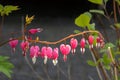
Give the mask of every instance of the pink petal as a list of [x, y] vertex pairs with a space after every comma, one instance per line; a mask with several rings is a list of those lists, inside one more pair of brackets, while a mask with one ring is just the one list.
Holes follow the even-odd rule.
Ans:
[[85, 38], [82, 38], [80, 42], [80, 47], [83, 48], [85, 47]]
[[68, 55], [69, 54], [71, 49], [70, 45], [61, 44], [60, 46], [60, 50], [63, 55]]
[[56, 60], [57, 59], [59, 55], [58, 50], [59, 52], [58, 48], [54, 48], [52, 55], [52, 59]]
[[74, 49], [77, 47], [78, 43], [77, 39], [74, 38], [73, 37], [70, 41], [71, 48]]
[[92, 45], [94, 41], [94, 38], [91, 34], [88, 38], [89, 45]]
[[17, 46], [18, 42], [19, 41], [15, 39], [11, 40], [13, 39], [9, 39], [12, 41], [9, 41], [9, 46], [10, 44], [11, 48], [15, 48]]

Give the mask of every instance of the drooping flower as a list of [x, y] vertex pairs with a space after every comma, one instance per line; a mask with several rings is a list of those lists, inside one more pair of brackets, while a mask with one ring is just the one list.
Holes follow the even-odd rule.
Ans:
[[23, 42], [25, 41], [21, 42], [20, 46], [21, 46], [22, 51], [23, 49], [23, 56], [26, 56], [26, 53], [29, 47], [29, 42], [27, 41]]
[[71, 46], [69, 45], [61, 44], [60, 46], [60, 50], [63, 55], [63, 60], [66, 61], [67, 60], [67, 56], [70, 52], [71, 50]]
[[97, 37], [96, 40], [96, 47], [99, 48], [104, 46], [104, 42], [103, 39], [102, 39], [99, 37]]
[[92, 48], [93, 48], [93, 46], [94, 38], [91, 34], [88, 38], [89, 47]]
[[15, 47], [17, 46], [18, 42], [18, 40], [17, 39], [13, 39], [11, 38], [9, 42], [10, 47], [12, 48], [13, 52], [15, 52]]
[[31, 34], [37, 34], [35, 33], [40, 32], [44, 29], [40, 28], [35, 28], [37, 29], [30, 29], [29, 32]]
[[33, 63], [37, 62], [36, 61], [36, 56], [37, 58], [40, 50], [39, 46], [31, 46], [30, 51], [30, 56], [32, 59]]
[[80, 42], [80, 48], [81, 46], [80, 50], [82, 53], [83, 55], [85, 51], [85, 38], [82, 38]]
[[43, 46], [41, 50], [41, 53], [40, 54], [43, 58], [44, 56], [44, 64], [48, 63], [47, 62], [47, 59], [51, 59], [52, 57], [52, 48], [50, 47]]
[[71, 48], [71, 52], [74, 53], [76, 52], [76, 47], [78, 46], [78, 42], [77, 39], [73, 38], [71, 38], [70, 42]]
[[57, 61], [59, 54], [59, 49], [58, 48], [54, 48], [53, 50], [52, 57], [54, 66], [55, 65], [58, 63], [58, 59]]

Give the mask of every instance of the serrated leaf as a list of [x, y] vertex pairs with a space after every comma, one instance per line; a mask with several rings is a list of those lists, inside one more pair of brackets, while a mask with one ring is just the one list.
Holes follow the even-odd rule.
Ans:
[[0, 5], [0, 10], [1, 16], [8, 15], [10, 14], [8, 13], [12, 13], [11, 12], [19, 9], [18, 6], [7, 5], [5, 6]]
[[97, 13], [103, 15], [104, 15], [104, 11], [102, 10], [89, 10], [89, 12], [93, 13]]
[[94, 64], [96, 63], [91, 60], [88, 60], [87, 63], [91, 66], [96, 66], [98, 64]]
[[74, 30], [74, 34], [75, 32], [76, 34], [82, 32], [79, 30]]
[[87, 0], [90, 2], [96, 4], [103, 5], [103, 0]]
[[9, 15], [10, 12], [11, 14], [11, 12], [19, 9], [18, 6], [16, 6], [8, 5], [4, 7], [4, 13], [7, 15]]
[[91, 18], [89, 14], [88, 16], [88, 11], [86, 14], [86, 12], [82, 14], [75, 19], [75, 24], [80, 27], [84, 27], [83, 28], [89, 25]]

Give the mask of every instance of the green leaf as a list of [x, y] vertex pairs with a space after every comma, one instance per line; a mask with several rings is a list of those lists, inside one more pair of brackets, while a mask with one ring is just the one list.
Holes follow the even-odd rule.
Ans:
[[104, 67], [105, 69], [110, 70], [111, 66], [110, 68], [110, 65], [104, 65]]
[[0, 72], [4, 73], [8, 78], [11, 78], [11, 73], [13, 73], [12, 68], [13, 70], [14, 66], [12, 63], [10, 63], [8, 59], [10, 58], [5, 56], [0, 56]]
[[91, 60], [88, 60], [87, 62], [90, 66], [94, 66], [93, 67], [97, 65], [98, 64], [94, 64], [96, 63]]
[[4, 7], [4, 13], [7, 15], [9, 15], [10, 12], [11, 14], [11, 12], [19, 9], [18, 6], [16, 6], [8, 5]]
[[120, 29], [120, 23], [116, 23], [115, 25], [114, 23], [114, 26]]
[[105, 52], [103, 55], [103, 61], [105, 65], [109, 65], [111, 62], [111, 60]]
[[87, 0], [90, 2], [96, 4], [103, 5], [103, 0]]
[[74, 30], [74, 34], [75, 32], [76, 34], [82, 32], [79, 30]]
[[108, 47], [114, 48], [116, 46], [114, 44], [109, 42], [110, 43], [106, 43], [105, 46], [106, 50]]
[[104, 11], [102, 10], [89, 10], [89, 12], [93, 13], [97, 13], [103, 15], [104, 15]]
[[82, 14], [75, 19], [75, 24], [80, 27], [84, 27], [83, 28], [89, 25], [91, 19], [90, 14], [91, 13], [86, 12]]
[[18, 6], [14, 6], [10, 5], [2, 6], [0, 3], [0, 10], [1, 16], [8, 15], [10, 14], [8, 13], [12, 13], [10, 12], [15, 11], [19, 9]]
[[0, 12], [2, 12], [3, 8], [3, 7], [0, 3]]
[[120, 0], [116, 0], [116, 1], [120, 7]]
[[95, 30], [95, 23], [93, 23], [87, 26], [88, 30]]

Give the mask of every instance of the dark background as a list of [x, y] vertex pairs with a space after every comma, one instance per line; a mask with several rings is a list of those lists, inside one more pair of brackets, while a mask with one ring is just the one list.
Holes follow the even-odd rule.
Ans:
[[54, 16], [52, 17], [60, 16], [64, 16], [68, 17], [66, 16], [70, 17], [75, 15], [79, 15], [79, 14], [89, 10], [89, 9], [96, 8], [97, 8], [97, 5], [93, 4], [89, 4], [91, 3], [87, 1], [89, 0], [54, 0], [56, 1], [52, 0], [1, 0], [0, 3], [4, 5], [15, 5], [20, 7], [20, 10], [16, 12], [18, 13], [16, 14], [32, 14], [40, 16]]

